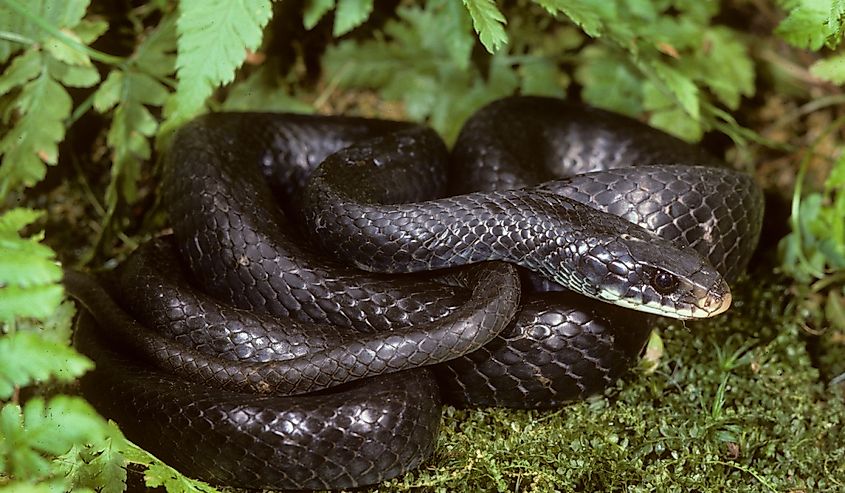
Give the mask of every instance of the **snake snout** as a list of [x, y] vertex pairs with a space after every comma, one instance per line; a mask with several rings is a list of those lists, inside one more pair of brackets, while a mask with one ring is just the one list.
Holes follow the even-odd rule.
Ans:
[[708, 291], [706, 295], [698, 306], [703, 312], [701, 318], [705, 318], [715, 316], [724, 312], [730, 307], [732, 301], [732, 297], [729, 285], [724, 279], [719, 279]]

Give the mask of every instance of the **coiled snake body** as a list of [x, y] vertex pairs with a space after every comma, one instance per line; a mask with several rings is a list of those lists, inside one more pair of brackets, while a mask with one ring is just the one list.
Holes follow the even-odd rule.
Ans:
[[727, 283], [746, 266], [760, 231], [762, 196], [749, 177], [728, 169], [698, 149], [624, 117], [548, 98], [514, 97], [492, 103], [475, 114], [464, 127], [451, 154], [432, 130], [405, 123], [350, 118], [253, 113], [207, 115], [180, 129], [165, 160], [162, 192], [174, 233], [140, 247], [116, 272], [98, 281], [69, 270], [64, 283], [93, 315], [79, 318], [76, 344], [97, 362], [97, 369], [83, 380], [83, 391], [103, 413], [115, 419], [130, 438], [186, 473], [216, 483], [255, 488], [339, 488], [376, 483], [419, 466], [434, 449], [442, 398], [459, 405], [549, 408], [600, 391], [622, 374], [636, 358], [650, 331], [651, 316], [630, 309], [688, 319], [724, 312], [731, 301]]

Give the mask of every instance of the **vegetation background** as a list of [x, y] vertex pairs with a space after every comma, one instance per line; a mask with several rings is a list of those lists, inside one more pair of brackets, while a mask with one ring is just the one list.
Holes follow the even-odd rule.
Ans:
[[514, 93], [566, 96], [633, 116], [690, 141], [698, 141], [756, 176], [767, 193], [767, 222], [761, 249], [729, 315], [707, 323], [663, 325], [637, 372], [603, 396], [553, 412], [448, 409], [436, 455], [424, 468], [375, 489], [395, 491], [845, 491], [845, 406], [843, 400], [845, 357], [845, 66], [845, 0], [378, 0], [0, 0], [0, 328], [0, 492], [123, 491], [128, 483], [162, 487], [171, 492], [216, 490], [183, 476], [133, 444], [74, 393], [73, 381], [93, 365], [69, 346], [74, 306], [63, 295], [60, 264], [107, 268], [164, 224], [155, 204], [155, 163], [174, 128], [203, 111], [260, 109], [388, 117], [428, 122], [449, 141], [470, 112], [487, 102]]

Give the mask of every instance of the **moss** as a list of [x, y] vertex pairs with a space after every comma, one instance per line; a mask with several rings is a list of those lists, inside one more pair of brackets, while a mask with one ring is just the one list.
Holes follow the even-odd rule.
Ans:
[[785, 288], [772, 282], [746, 281], [739, 286], [733, 311], [712, 321], [666, 325], [660, 329], [666, 350], [654, 374], [634, 373], [606, 394], [553, 412], [447, 409], [436, 454], [425, 468], [381, 486], [372, 491], [667, 491], [842, 491], [845, 487], [845, 442], [843, 432], [845, 405], [821, 380], [808, 355], [798, 316], [785, 311]]

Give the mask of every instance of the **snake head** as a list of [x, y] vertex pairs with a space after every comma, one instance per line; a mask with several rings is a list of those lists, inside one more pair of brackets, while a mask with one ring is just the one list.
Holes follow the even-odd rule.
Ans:
[[717, 270], [702, 256], [691, 248], [680, 248], [654, 234], [638, 228], [630, 228], [625, 233], [606, 237], [604, 241], [593, 242], [579, 258], [578, 267], [580, 290], [585, 294], [621, 306], [636, 310], [679, 319], [708, 318], [724, 312], [731, 304], [730, 288]]

